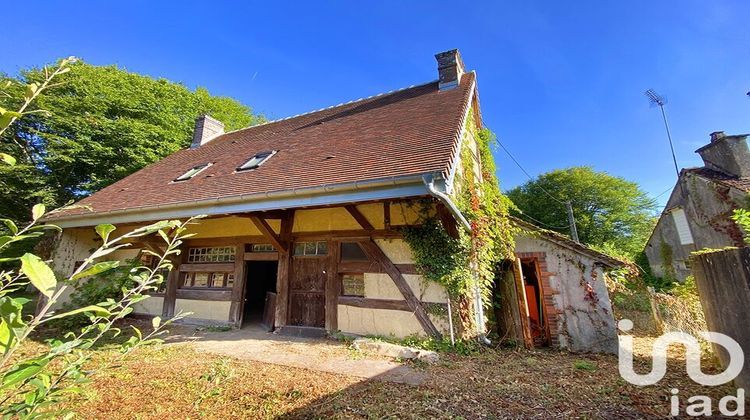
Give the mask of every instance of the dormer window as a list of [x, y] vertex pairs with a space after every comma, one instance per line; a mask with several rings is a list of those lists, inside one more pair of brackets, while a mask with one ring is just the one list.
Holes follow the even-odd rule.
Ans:
[[273, 150], [271, 151], [265, 151], [258, 153], [245, 162], [244, 164], [237, 168], [237, 171], [242, 171], [246, 170], [255, 169], [264, 163], [269, 159], [275, 154], [277, 153], [277, 150]]
[[211, 163], [207, 163], [205, 164], [199, 165], [192, 168], [174, 180], [175, 182], [180, 181], [184, 181], [188, 180], [192, 178], [213, 164]]

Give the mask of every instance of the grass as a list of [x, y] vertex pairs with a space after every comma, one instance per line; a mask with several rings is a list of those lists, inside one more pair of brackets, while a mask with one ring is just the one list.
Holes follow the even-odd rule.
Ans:
[[[682, 355], [671, 349], [668, 374], [658, 386], [639, 387], [628, 384], [618, 375], [617, 358], [611, 355], [575, 355], [551, 350], [495, 349], [480, 349], [469, 354], [443, 353], [439, 364], [415, 366], [429, 378], [420, 386], [383, 382], [197, 352], [191, 343], [180, 343], [142, 348], [126, 359], [119, 368], [104, 372], [84, 387], [84, 392], [69, 404], [79, 418], [290, 418], [452, 418], [503, 417], [562, 418], [665, 417], [669, 412], [670, 388], [680, 388], [680, 395], [708, 395], [715, 399], [733, 392], [731, 386], [704, 388], [692, 383], [685, 373]], [[652, 341], [637, 339], [636, 370], [642, 373], [650, 370], [650, 360], [637, 356], [645, 354]], [[114, 349], [103, 345], [97, 353], [97, 360], [102, 361], [114, 356]], [[716, 373], [715, 368], [704, 368], [705, 373]]]

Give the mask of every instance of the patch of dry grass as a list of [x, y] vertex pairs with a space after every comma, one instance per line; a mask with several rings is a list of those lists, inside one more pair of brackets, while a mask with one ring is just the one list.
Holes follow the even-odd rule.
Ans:
[[[364, 381], [357, 378], [199, 353], [189, 343], [141, 348], [119, 367], [98, 376], [82, 396], [72, 403], [80, 418], [243, 418], [396, 417], [400, 418], [495, 417], [582, 418], [665, 416], [669, 413], [669, 389], [679, 388], [682, 396], [702, 394], [716, 398], [733, 392], [731, 387], [704, 388], [693, 383], [685, 374], [680, 352], [673, 351], [668, 375], [658, 386], [636, 387], [625, 382], [618, 374], [616, 357], [608, 355], [573, 355], [556, 351], [488, 350], [473, 356], [443, 355], [440, 363], [434, 366], [414, 365], [429, 374], [429, 380], [420, 387], [374, 380]], [[645, 354], [650, 341], [641, 339], [635, 354]], [[637, 360], [637, 370], [644, 372], [650, 368], [650, 360]], [[107, 350], [102, 350], [102, 358], [109, 357]]]

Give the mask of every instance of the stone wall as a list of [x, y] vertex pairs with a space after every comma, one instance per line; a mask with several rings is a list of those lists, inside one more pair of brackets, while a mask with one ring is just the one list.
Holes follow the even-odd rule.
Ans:
[[617, 353], [617, 340], [616, 327], [602, 266], [589, 257], [538, 237], [532, 236], [518, 236], [516, 240], [516, 252], [519, 257], [538, 257], [542, 277], [541, 281], [544, 294], [544, 303], [550, 327], [550, 333], [553, 346], [576, 352], [596, 352]]

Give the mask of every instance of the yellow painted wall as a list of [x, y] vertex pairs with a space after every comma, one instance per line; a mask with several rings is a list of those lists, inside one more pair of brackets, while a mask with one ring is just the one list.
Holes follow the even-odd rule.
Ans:
[[[365, 273], [364, 277], [365, 289], [364, 293], [367, 298], [399, 300], [404, 300], [403, 296], [389, 275], [384, 273]], [[424, 302], [447, 303], [447, 294], [442, 286], [433, 282], [423, 280], [421, 275], [410, 275], [406, 274], [404, 278], [418, 299]]]
[[[363, 308], [338, 305], [338, 326], [341, 331], [359, 335], [376, 335], [403, 338], [414, 335], [425, 336], [424, 330], [413, 313], [405, 311]], [[448, 335], [448, 325], [446, 319], [429, 315], [437, 329], [443, 333]]]
[[190, 312], [194, 313], [187, 318], [207, 320], [212, 320], [224, 322], [228, 322], [231, 302], [227, 301], [208, 301], [200, 300], [176, 299], [175, 308], [175, 314], [182, 312]]

